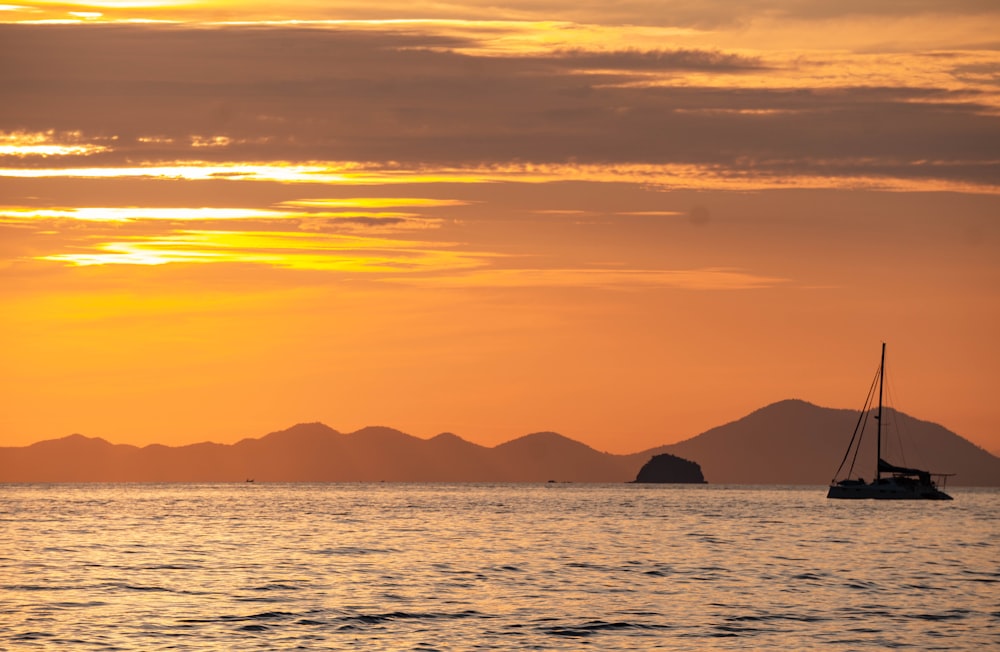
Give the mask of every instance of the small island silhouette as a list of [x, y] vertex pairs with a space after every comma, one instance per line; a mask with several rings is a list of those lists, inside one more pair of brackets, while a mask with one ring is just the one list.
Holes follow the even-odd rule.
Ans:
[[640, 470], [633, 482], [638, 483], [674, 483], [705, 484], [706, 481], [702, 473], [700, 465], [695, 462], [666, 453], [653, 456]]

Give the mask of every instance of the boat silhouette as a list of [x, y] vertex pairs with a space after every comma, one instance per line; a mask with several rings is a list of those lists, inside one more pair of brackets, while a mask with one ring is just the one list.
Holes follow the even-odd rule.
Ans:
[[[943, 479], [952, 474], [936, 473], [892, 464], [882, 458], [883, 389], [885, 370], [885, 345], [883, 341], [880, 363], [876, 378], [873, 382], [847, 450], [829, 488], [827, 497], [833, 499], [919, 500], [952, 500], [951, 496], [939, 489], [933, 478], [938, 477]], [[867, 482], [861, 477], [852, 478], [855, 463], [864, 432], [865, 415], [869, 412], [876, 385], [878, 389], [878, 409], [875, 418], [877, 424], [874, 480]], [[851, 461], [845, 479], [837, 481], [849, 457]]]

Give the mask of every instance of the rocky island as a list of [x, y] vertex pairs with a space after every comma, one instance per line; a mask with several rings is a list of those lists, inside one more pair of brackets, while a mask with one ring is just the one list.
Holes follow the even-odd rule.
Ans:
[[665, 453], [653, 456], [639, 471], [634, 483], [691, 483], [702, 484], [706, 483], [699, 464], [695, 462], [673, 455]]

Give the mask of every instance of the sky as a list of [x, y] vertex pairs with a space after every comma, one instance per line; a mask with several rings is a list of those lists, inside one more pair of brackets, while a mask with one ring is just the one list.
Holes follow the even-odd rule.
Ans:
[[18, 446], [75, 433], [136, 445], [232, 442], [315, 420], [347, 433], [368, 425], [390, 426], [422, 438], [448, 431], [488, 447], [535, 431], [555, 431], [604, 451], [627, 454], [691, 437], [776, 401], [794, 397], [827, 407], [861, 409], [884, 341], [893, 406], [944, 426], [1000, 455], [1000, 6], [991, 1], [659, 0], [407, 1], [21, 2], [0, 6], [0, 445]]

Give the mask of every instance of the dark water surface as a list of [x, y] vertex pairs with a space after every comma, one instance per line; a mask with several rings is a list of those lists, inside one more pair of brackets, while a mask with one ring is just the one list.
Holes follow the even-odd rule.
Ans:
[[760, 488], [714, 486], [341, 484], [132, 485], [0, 485], [0, 649], [135, 650], [447, 650], [845, 649], [1000, 649], [1000, 491], [953, 489], [954, 502], [829, 501], [824, 487]]

